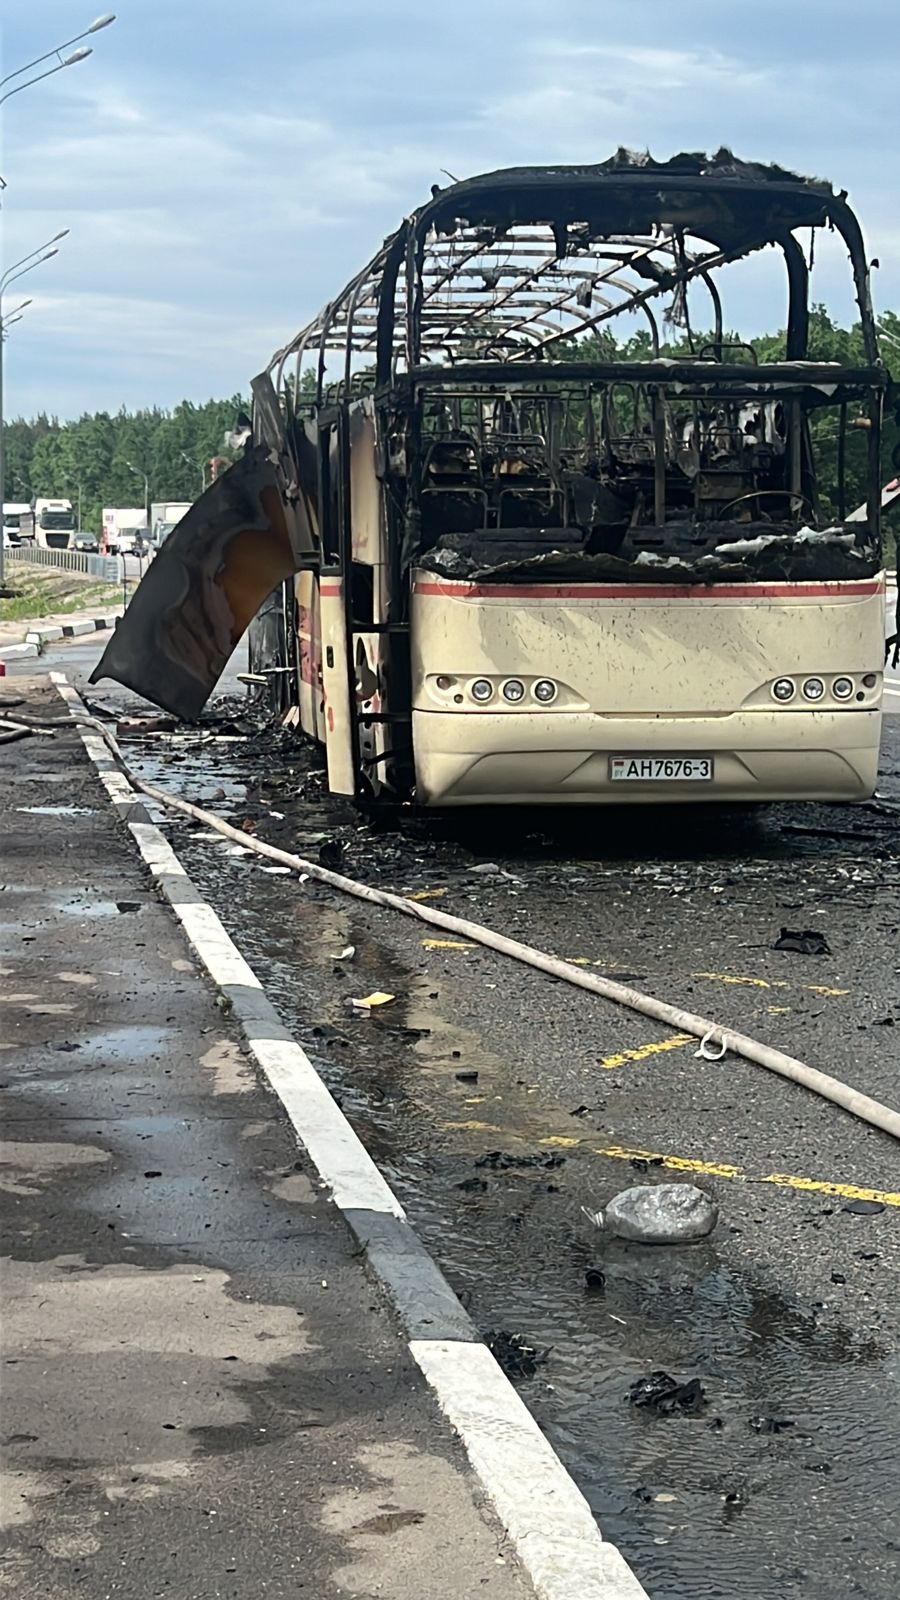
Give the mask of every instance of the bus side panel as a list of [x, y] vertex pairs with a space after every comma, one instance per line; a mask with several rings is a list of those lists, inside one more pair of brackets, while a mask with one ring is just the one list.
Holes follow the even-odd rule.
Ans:
[[300, 726], [307, 736], [324, 743], [325, 725], [322, 704], [321, 634], [320, 627], [318, 581], [315, 574], [308, 570], [296, 575], [295, 594], [297, 609], [297, 644]]
[[343, 580], [335, 575], [319, 579], [326, 760], [329, 790], [335, 794], [353, 796], [356, 792], [351, 716], [352, 702], [347, 670], [347, 635]]
[[370, 401], [350, 408], [349, 417], [351, 540], [353, 560], [373, 566], [382, 561], [381, 540], [381, 490], [376, 470], [376, 437], [373, 411]]
[[390, 640], [388, 634], [366, 630], [366, 621], [381, 625], [389, 619], [390, 605], [388, 570], [385, 561], [382, 509], [382, 486], [378, 477], [374, 409], [368, 397], [349, 411], [349, 445], [350, 525], [354, 588], [353, 619], [357, 629], [354, 639], [354, 696], [362, 718], [359, 728], [359, 761], [376, 793], [383, 785], [386, 768], [385, 758], [392, 747], [390, 722], [364, 721], [367, 712], [376, 717], [389, 709], [387, 687], [389, 680]]

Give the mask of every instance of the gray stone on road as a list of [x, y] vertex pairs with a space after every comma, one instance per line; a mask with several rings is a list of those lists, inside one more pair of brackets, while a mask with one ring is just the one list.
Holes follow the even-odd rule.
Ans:
[[690, 1183], [664, 1183], [656, 1185], [636, 1185], [614, 1196], [607, 1205], [604, 1216], [604, 1225], [614, 1235], [623, 1239], [655, 1245], [678, 1244], [696, 1241], [711, 1234], [718, 1220], [718, 1207], [710, 1195]]

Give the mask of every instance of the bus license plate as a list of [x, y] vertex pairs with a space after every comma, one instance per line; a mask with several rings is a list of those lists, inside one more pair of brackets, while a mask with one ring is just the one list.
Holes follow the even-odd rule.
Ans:
[[609, 777], [611, 781], [659, 782], [679, 781], [710, 781], [714, 775], [714, 763], [711, 757], [656, 757], [648, 755], [628, 755], [610, 757]]

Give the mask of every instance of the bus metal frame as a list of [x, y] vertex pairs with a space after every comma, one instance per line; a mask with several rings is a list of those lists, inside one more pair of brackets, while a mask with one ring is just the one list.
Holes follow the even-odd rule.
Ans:
[[[341, 794], [416, 793], [413, 576], [423, 571], [480, 585], [607, 584], [745, 585], [748, 605], [760, 583], [869, 583], [880, 574], [880, 430], [889, 377], [880, 359], [861, 228], [841, 192], [776, 168], [741, 162], [726, 151], [659, 162], [623, 153], [598, 166], [511, 169], [437, 189], [322, 312], [277, 353], [253, 385], [252, 431], [244, 457], [197, 502], [150, 569], [94, 676], [115, 676], [181, 713], [196, 714], [267, 585], [281, 581], [300, 622], [289, 645], [297, 686], [297, 723], [325, 744], [330, 788]], [[809, 360], [809, 269], [797, 231], [834, 229], [847, 246], [866, 362], [854, 368]], [[771, 244], [781, 250], [789, 289], [783, 360], [760, 363], [753, 348], [728, 339], [716, 273]], [[819, 499], [810, 423], [825, 404], [837, 413], [838, 508], [828, 519]], [[647, 359], [617, 360], [602, 349], [603, 327], [622, 313], [639, 314], [646, 326]], [[861, 432], [867, 453], [865, 518], [846, 517], [845, 462]], [[686, 358], [660, 356], [660, 303], [691, 345]], [[712, 331], [703, 343], [691, 328], [691, 287], [707, 291]], [[188, 597], [194, 660], [185, 673], [183, 603]], [[583, 360], [585, 334], [599, 341]]]

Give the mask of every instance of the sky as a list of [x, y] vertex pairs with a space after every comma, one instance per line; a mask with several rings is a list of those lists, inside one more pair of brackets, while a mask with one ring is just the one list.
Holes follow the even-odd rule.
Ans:
[[[664, 157], [678, 150], [730, 147], [749, 159], [774, 161], [847, 189], [879, 267], [873, 278], [876, 308], [900, 310], [900, 3], [892, 0], [764, 0], [730, 8], [717, 0], [461, 0], [251, 0], [120, 0], [116, 23], [93, 36], [91, 57], [12, 97], [0, 112], [2, 261], [6, 267], [67, 226], [58, 254], [8, 293], [3, 310], [14, 311], [19, 286], [33, 301], [10, 331], [5, 352], [5, 415], [71, 415], [232, 395], [338, 290], [447, 170], [459, 178], [510, 164], [603, 160], [622, 144]], [[81, 33], [98, 15], [88, 0], [19, 0], [3, 25], [1, 76]], [[781, 282], [742, 264], [728, 321], [748, 333], [782, 325], [785, 296]], [[813, 291], [842, 320], [853, 315], [846, 271], [836, 249], [820, 249]]]

